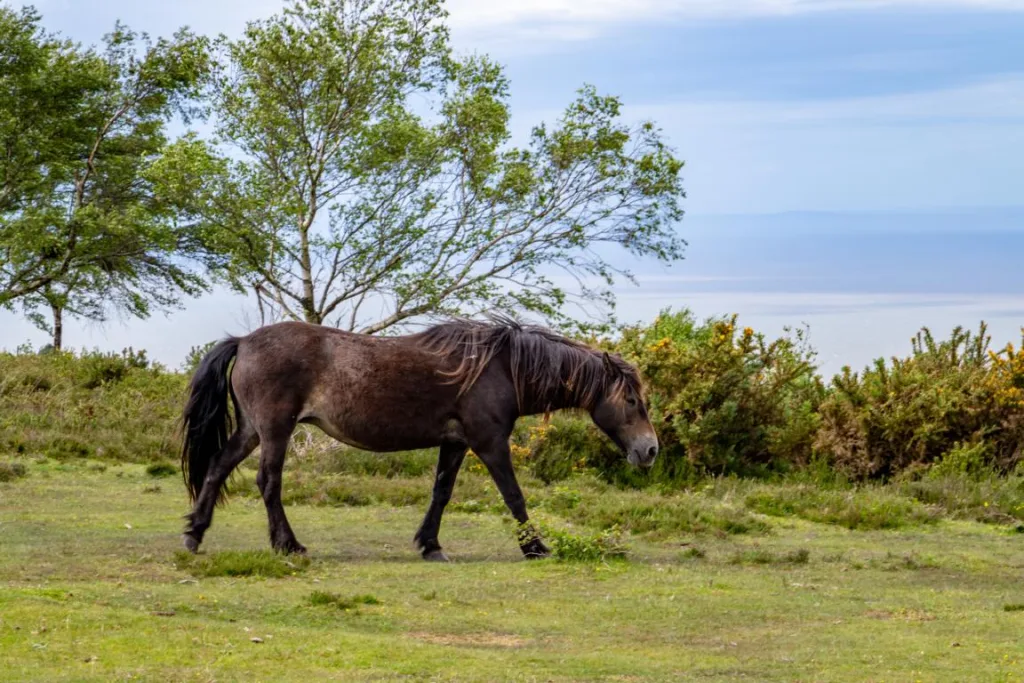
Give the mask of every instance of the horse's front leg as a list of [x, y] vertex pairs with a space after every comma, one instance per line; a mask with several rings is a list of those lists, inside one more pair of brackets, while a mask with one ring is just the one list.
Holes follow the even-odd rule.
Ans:
[[492, 442], [475, 451], [487, 468], [507, 505], [520, 527], [519, 543], [523, 553], [529, 560], [550, 556], [550, 551], [542, 542], [535, 531], [528, 524], [529, 520], [526, 510], [525, 499], [514, 473], [509, 445], [507, 439]]

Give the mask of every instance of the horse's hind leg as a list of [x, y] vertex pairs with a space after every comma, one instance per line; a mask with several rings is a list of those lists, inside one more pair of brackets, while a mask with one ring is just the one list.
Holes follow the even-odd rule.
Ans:
[[206, 531], [212, 523], [213, 512], [222, 488], [231, 472], [247, 457], [251, 454], [259, 442], [256, 432], [246, 421], [241, 419], [237, 429], [232, 435], [221, 452], [211, 463], [201, 491], [195, 502], [192, 513], [187, 516], [189, 522], [185, 531], [184, 542], [187, 549], [196, 553]]
[[454, 442], [444, 442], [441, 446], [432, 499], [425, 517], [414, 539], [421, 550], [423, 558], [430, 561], [448, 561], [442, 550], [438, 540], [439, 529], [444, 509], [450, 500], [458, 472], [463, 462], [468, 446], [464, 443]]
[[256, 481], [264, 500], [267, 511], [271, 544], [274, 549], [287, 553], [306, 553], [306, 548], [298, 542], [285, 514], [281, 498], [283, 466], [290, 436], [290, 430], [276, 430], [272, 437], [263, 438], [260, 463]]

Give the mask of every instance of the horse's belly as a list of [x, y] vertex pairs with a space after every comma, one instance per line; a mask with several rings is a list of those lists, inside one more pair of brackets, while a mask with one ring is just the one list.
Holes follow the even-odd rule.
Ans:
[[350, 418], [325, 419], [318, 416], [311, 416], [303, 421], [313, 423], [334, 439], [352, 447], [368, 451], [386, 452], [434, 447], [440, 443], [442, 428], [433, 429], [426, 425], [418, 425], [402, 424], [401, 419], [385, 425], [372, 422], [360, 421]]

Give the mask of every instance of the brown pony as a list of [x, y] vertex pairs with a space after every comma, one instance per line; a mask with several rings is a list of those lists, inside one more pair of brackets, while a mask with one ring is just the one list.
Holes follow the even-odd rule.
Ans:
[[[288, 523], [281, 500], [282, 470], [291, 434], [298, 423], [311, 423], [341, 442], [360, 449], [383, 452], [439, 447], [440, 452], [431, 504], [414, 539], [426, 560], [447, 561], [438, 541], [440, 521], [467, 449], [473, 449], [488, 469], [513, 516], [523, 526], [528, 520], [524, 498], [514, 474], [508, 441], [517, 418], [575, 407], [589, 412], [594, 422], [625, 452], [631, 465], [651, 466], [659, 446], [644, 406], [641, 381], [635, 368], [617, 356], [603, 353], [544, 329], [522, 325], [503, 317], [487, 322], [457, 320], [401, 337], [374, 337], [294, 321], [265, 326], [244, 337], [223, 339], [206, 354], [193, 376], [184, 416], [183, 473], [194, 506], [184, 536], [185, 547], [196, 552], [209, 525], [229, 474], [260, 444], [261, 452], [257, 482], [266, 505], [272, 548], [286, 552], [305, 552]], [[519, 538], [526, 557], [542, 557], [550, 553], [535, 533]], [[234, 421], [228, 407], [229, 395], [234, 408]]]

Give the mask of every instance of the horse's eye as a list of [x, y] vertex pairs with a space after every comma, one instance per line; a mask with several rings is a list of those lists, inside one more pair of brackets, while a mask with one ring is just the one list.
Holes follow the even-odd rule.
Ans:
[[628, 398], [627, 399], [627, 404], [632, 407], [637, 405], [637, 401], [634, 397], [630, 397]]

